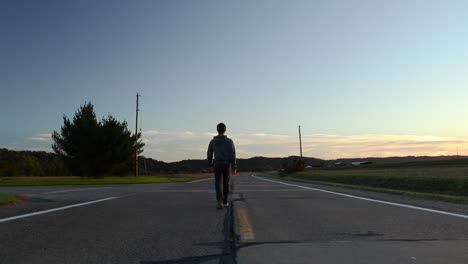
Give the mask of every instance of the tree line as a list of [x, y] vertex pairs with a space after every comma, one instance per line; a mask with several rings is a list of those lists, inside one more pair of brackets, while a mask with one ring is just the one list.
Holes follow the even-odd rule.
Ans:
[[52, 136], [53, 141], [52, 148], [54, 153], [23, 151], [18, 152], [5, 149], [0, 149], [0, 176], [65, 176], [70, 175], [88, 177], [117, 176], [124, 176], [130, 174], [135, 166], [135, 153], [142, 154], [144, 144], [141, 139], [141, 133], [133, 134], [129, 131], [127, 123], [119, 121], [109, 114], [98, 121], [93, 106], [90, 102], [79, 107], [71, 119], [63, 115], [63, 125], [59, 131], [53, 131]]
[[[59, 131], [53, 131], [52, 136], [53, 141], [52, 148], [54, 153], [27, 151], [13, 151], [5, 149], [0, 149], [0, 176], [65, 176], [69, 175], [87, 177], [118, 176], [125, 176], [133, 173], [135, 166], [135, 150], [140, 155], [143, 151], [144, 144], [141, 138], [141, 133], [133, 134], [129, 131], [126, 121], [121, 122], [109, 114], [98, 121], [93, 106], [90, 102], [83, 105], [77, 110], [72, 118], [63, 115], [63, 125]], [[206, 160], [189, 160], [167, 163], [149, 158], [139, 157], [140, 175], [151, 175], [165, 173], [198, 172], [204, 172], [208, 169]], [[298, 164], [291, 162], [297, 159], [296, 157], [282, 158], [273, 158], [256, 157], [249, 159], [239, 159], [238, 164], [242, 171], [265, 171], [291, 168], [289, 164], [293, 164], [295, 169], [300, 164], [303, 168], [304, 163]], [[310, 158], [305, 158], [308, 164], [323, 164], [322, 160]]]
[[53, 153], [49, 153], [41, 151], [14, 151], [6, 149], [0, 149], [0, 177], [15, 176], [67, 176], [71, 175], [71, 171], [67, 167], [59, 156]]
[[[11, 176], [75, 176], [78, 174], [72, 172], [65, 164], [60, 156], [54, 153], [26, 151], [13, 151], [4, 149], [0, 149], [0, 177]], [[146, 175], [171, 174], [208, 172], [207, 161], [203, 159], [184, 160], [175, 162], [168, 162], [160, 161], [140, 155], [139, 160], [139, 174], [143, 176]], [[290, 164], [294, 164], [298, 157], [277, 158], [259, 157], [245, 159], [238, 159], [238, 166], [241, 171], [245, 171], [254, 172], [258, 171], [289, 170]], [[304, 158], [306, 164], [316, 166], [323, 166], [323, 160], [311, 158]], [[131, 169], [127, 174], [134, 173]]]

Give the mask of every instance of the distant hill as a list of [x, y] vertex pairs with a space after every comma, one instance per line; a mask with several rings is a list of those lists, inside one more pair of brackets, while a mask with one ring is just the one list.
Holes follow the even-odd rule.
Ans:
[[[69, 171], [61, 160], [59, 156], [53, 153], [38, 151], [16, 151], [5, 149], [0, 149], [0, 177], [11, 176], [65, 176], [70, 175]], [[468, 156], [408, 156], [404, 157], [394, 157], [378, 158], [374, 157], [364, 158], [350, 158], [331, 160], [325, 160], [308, 157], [303, 158], [307, 166], [320, 167], [333, 167], [335, 163], [339, 162], [349, 165], [353, 162], [357, 162], [368, 161], [372, 162], [372, 166], [404, 166], [417, 166], [419, 162], [425, 162], [434, 161], [434, 164], [443, 164], [435, 161], [456, 160], [450, 164], [456, 164], [464, 162], [462, 159], [468, 159]], [[159, 161], [151, 158], [140, 157], [139, 162], [140, 175], [152, 175], [162, 173], [181, 173], [188, 172], [193, 173], [206, 171], [208, 167], [207, 161], [199, 159], [168, 162]], [[282, 169], [288, 163], [295, 159], [299, 159], [298, 155], [283, 158], [275, 157], [256, 157], [237, 160], [239, 171], [269, 171]]]
[[[193, 172], [201, 172], [208, 169], [208, 165], [206, 160], [185, 160], [167, 163], [149, 158], [142, 157], [139, 162], [139, 168], [143, 174], [166, 173]], [[238, 167], [240, 171], [268, 171], [281, 169], [289, 162], [294, 159], [300, 159], [296, 156], [290, 156], [292, 157], [282, 158], [254, 157], [247, 159], [237, 159]], [[307, 165], [318, 166], [324, 166], [325, 161], [320, 159], [304, 157]]]
[[[247, 159], [238, 159], [238, 165], [240, 170], [247, 171], [265, 171], [278, 170], [284, 168], [286, 164], [290, 162], [295, 159], [301, 159], [297, 156], [291, 156], [286, 158], [277, 158], [259, 157], [255, 157]], [[317, 159], [318, 158], [302, 157], [307, 165], [315, 166], [316, 167], [325, 165], [325, 160]]]
[[[438, 161], [461, 159], [468, 159], [468, 156], [408, 156], [404, 157], [396, 157], [378, 158], [374, 157], [366, 158], [351, 158], [331, 160], [325, 160], [303, 156], [306, 166], [321, 167], [332, 167], [335, 163], [340, 162], [346, 165], [351, 165], [352, 162], [359, 162], [370, 161], [374, 166], [378, 166], [396, 164], [403, 164], [414, 166], [414, 163], [425, 162]], [[200, 172], [208, 169], [208, 165], [206, 160], [186, 160], [175, 162], [171, 162], [167, 163], [149, 158], [142, 158], [140, 161], [140, 168], [143, 174], [166, 173], [193, 172]], [[245, 159], [237, 159], [239, 171], [265, 171], [278, 170], [284, 168], [285, 165], [295, 159], [299, 159], [298, 155], [284, 158], [260, 157], [256, 157]]]

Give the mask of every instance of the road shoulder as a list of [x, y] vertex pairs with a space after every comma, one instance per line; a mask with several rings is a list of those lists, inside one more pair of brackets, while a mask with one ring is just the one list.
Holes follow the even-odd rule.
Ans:
[[391, 202], [404, 204], [438, 210], [446, 211], [468, 215], [468, 205], [466, 204], [449, 202], [440, 200], [425, 198], [409, 196], [397, 194], [379, 192], [366, 190], [354, 189], [332, 186], [308, 182], [303, 180], [299, 180], [290, 178], [285, 178], [263, 174], [259, 174], [255, 176], [278, 181], [294, 184], [336, 192], [357, 196], [373, 199]]

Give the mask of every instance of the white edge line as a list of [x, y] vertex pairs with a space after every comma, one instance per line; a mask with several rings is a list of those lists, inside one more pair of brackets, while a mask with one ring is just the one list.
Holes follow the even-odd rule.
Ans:
[[113, 188], [111, 187], [99, 187], [95, 188], [89, 188], [73, 189], [69, 189], [63, 190], [53, 191], [42, 193], [43, 194], [49, 194], [60, 193], [73, 192], [78, 191], [91, 190], [104, 189]]
[[67, 206], [51, 209], [27, 214], [10, 217], [6, 218], [0, 219], [0, 223], [28, 217], [44, 214], [53, 212], [72, 208], [91, 204], [101, 202], [118, 198], [119, 197], [108, 197], [110, 198], [105, 198], [103, 199], [86, 202]]
[[186, 182], [187, 184], [199, 182], [208, 180], [212, 180], [214, 178], [212, 177], [204, 179], [203, 179], [191, 181], [190, 182]]
[[306, 189], [333, 194], [346, 197], [358, 199], [372, 202], [390, 205], [419, 210], [429, 212], [461, 218], [468, 219], [468, 215], [458, 214], [444, 211], [415, 206], [404, 204], [379, 200], [352, 195], [336, 192], [321, 189], [309, 187], [277, 181], [267, 179], [259, 177], [252, 175], [252, 177], [262, 180], [281, 184]]

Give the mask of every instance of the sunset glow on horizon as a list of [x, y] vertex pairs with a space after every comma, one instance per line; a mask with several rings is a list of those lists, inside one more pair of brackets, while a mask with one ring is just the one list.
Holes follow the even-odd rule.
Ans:
[[131, 130], [135, 128], [135, 94], [140, 93], [140, 125], [146, 146], [142, 155], [164, 161], [205, 158], [207, 145], [216, 132], [215, 125], [224, 121], [242, 159], [256, 156], [281, 157], [298, 154], [297, 127], [303, 126], [303, 155], [324, 159], [421, 155], [468, 155], [468, 109], [465, 102], [468, 98], [468, 15], [468, 2], [460, 1], [261, 1], [220, 2], [216, 1], [127, 1], [111, 4], [105, 1], [92, 2], [70, 1], [8, 1], [1, 2], [0, 30], [5, 39], [0, 45], [0, 85], [2, 92], [0, 99], [0, 118], [3, 124], [0, 134], [0, 148], [51, 151], [50, 133], [60, 130], [63, 114], [71, 118], [82, 103], [93, 102], [98, 119], [109, 114], [120, 120], [126, 120]]

